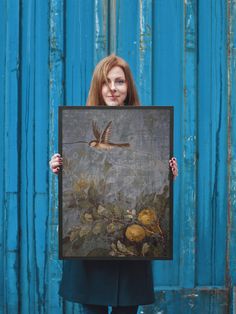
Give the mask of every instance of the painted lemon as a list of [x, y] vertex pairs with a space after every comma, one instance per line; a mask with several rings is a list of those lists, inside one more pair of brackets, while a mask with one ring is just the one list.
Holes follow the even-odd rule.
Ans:
[[145, 237], [145, 232], [144, 228], [136, 224], [131, 224], [133, 225], [128, 226], [126, 230], [125, 235], [127, 239], [133, 242], [141, 242]]
[[152, 224], [156, 222], [157, 218], [156, 214], [154, 210], [150, 209], [146, 208], [148, 209], [143, 209], [143, 210], [139, 212], [138, 217], [138, 221], [142, 223], [143, 225], [147, 226]]

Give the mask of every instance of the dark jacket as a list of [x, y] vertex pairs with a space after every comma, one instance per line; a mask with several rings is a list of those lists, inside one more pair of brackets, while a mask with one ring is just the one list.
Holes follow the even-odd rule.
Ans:
[[116, 306], [142, 305], [146, 304], [150, 304], [154, 302], [154, 294], [151, 262], [147, 261], [128, 261], [118, 260], [114, 261], [84, 260], [68, 260], [64, 262], [63, 269], [63, 274], [59, 294], [66, 300], [83, 304], [107, 305]]

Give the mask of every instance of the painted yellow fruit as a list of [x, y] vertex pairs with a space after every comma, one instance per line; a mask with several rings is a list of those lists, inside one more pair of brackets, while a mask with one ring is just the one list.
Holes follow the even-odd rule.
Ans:
[[156, 222], [157, 218], [156, 214], [154, 210], [150, 209], [146, 208], [148, 209], [143, 209], [143, 210], [139, 212], [138, 217], [138, 221], [144, 225], [147, 226], [154, 224]]
[[136, 224], [134, 224], [129, 226], [128, 226], [126, 230], [125, 235], [127, 239], [133, 242], [141, 242], [145, 237], [145, 232], [144, 228]]

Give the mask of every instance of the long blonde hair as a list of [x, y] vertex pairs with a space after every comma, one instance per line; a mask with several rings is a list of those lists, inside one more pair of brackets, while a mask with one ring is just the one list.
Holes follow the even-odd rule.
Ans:
[[100, 61], [95, 68], [93, 75], [89, 92], [86, 104], [86, 106], [93, 106], [106, 105], [102, 96], [102, 87], [104, 83], [108, 84], [107, 80], [107, 76], [109, 72], [113, 67], [118, 66], [124, 71], [126, 82], [127, 80], [127, 96], [125, 101], [125, 105], [139, 106], [140, 104], [138, 96], [135, 85], [130, 68], [127, 62], [123, 59], [119, 57], [114, 54], [111, 54]]

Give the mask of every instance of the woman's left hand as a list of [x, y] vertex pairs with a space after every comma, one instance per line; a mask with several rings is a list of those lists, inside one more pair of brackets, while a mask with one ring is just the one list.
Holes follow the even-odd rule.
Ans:
[[177, 159], [174, 157], [173, 157], [169, 160], [169, 164], [171, 168], [174, 179], [178, 176], [178, 170]]

